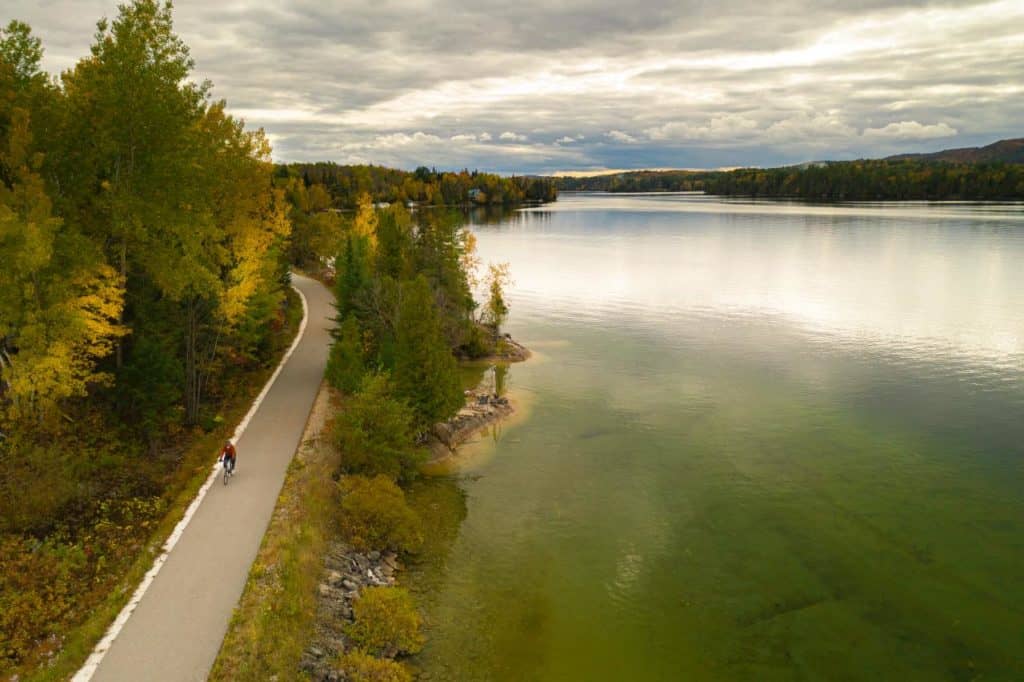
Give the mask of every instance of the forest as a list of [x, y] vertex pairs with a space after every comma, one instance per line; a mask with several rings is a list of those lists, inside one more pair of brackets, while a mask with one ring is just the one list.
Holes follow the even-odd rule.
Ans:
[[[433, 204], [512, 203], [555, 199], [553, 183], [536, 179], [322, 164], [275, 166], [263, 130], [250, 130], [209, 95], [212, 85], [196, 77], [189, 49], [174, 32], [170, 3], [137, 0], [121, 6], [114, 20], [100, 20], [89, 53], [55, 79], [41, 69], [43, 46], [27, 25], [14, 20], [0, 31], [0, 564], [0, 676], [29, 673], [48, 660], [48, 670], [72, 670], [126, 598], [118, 585], [145, 570], [146, 545], [159, 541], [207, 473], [219, 448], [295, 334], [303, 310], [289, 285], [290, 269], [298, 264], [322, 272], [336, 265], [338, 332], [329, 367], [330, 380], [369, 406], [354, 411], [347, 451], [373, 455], [358, 470], [407, 479], [422, 431], [463, 404], [455, 360], [489, 353], [506, 309], [500, 292], [508, 273], [496, 265], [487, 280], [492, 297], [481, 309], [473, 297], [479, 263], [462, 212], [441, 207], [407, 212], [405, 201]], [[359, 414], [375, 418], [383, 404], [386, 443], [359, 429]]]
[[557, 189], [554, 179], [534, 176], [516, 176], [506, 177], [477, 171], [443, 172], [422, 166], [412, 172], [370, 165], [340, 165], [331, 162], [280, 164], [275, 172], [278, 178], [300, 177], [306, 186], [322, 185], [330, 197], [332, 207], [354, 209], [359, 197], [366, 194], [376, 203], [408, 202], [438, 206], [484, 205], [493, 206], [512, 206], [527, 202], [549, 202], [557, 199]]
[[742, 169], [718, 174], [708, 179], [704, 188], [708, 194], [796, 198], [819, 200], [1010, 200], [1024, 198], [1024, 165], [1001, 163], [968, 163], [926, 162], [910, 160], [863, 160], [858, 161], [815, 164], [804, 167], [764, 169]]
[[12, 20], [0, 33], [0, 342], [0, 638], [0, 674], [54, 652], [68, 628], [83, 621], [127, 569], [195, 470], [209, 468], [217, 438], [223, 438], [232, 416], [251, 396], [293, 333], [302, 308], [287, 292], [289, 219], [285, 193], [275, 187], [269, 146], [262, 132], [246, 130], [192, 73], [190, 51], [173, 32], [170, 6], [143, 0], [122, 7], [115, 20], [99, 22], [90, 53], [54, 80], [41, 70], [43, 47], [27, 25]]
[[637, 171], [582, 178], [556, 177], [557, 189], [566, 191], [647, 192], [680, 191], [702, 191], [711, 195], [741, 196], [839, 201], [844, 200], [1018, 200], [1024, 198], [1024, 165], [1000, 162], [953, 162], [896, 158], [892, 159], [825, 162], [778, 168], [747, 168], [728, 171]]
[[557, 188], [561, 191], [641, 192], [665, 192], [698, 191], [704, 190], [706, 180], [716, 175], [714, 171], [652, 171], [632, 171], [583, 177], [564, 176], [555, 178]]

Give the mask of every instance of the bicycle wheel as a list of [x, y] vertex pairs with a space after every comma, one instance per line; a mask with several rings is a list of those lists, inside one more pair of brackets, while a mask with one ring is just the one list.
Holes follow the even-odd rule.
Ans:
[[226, 461], [223, 465], [223, 483], [226, 487], [230, 476], [230, 472]]

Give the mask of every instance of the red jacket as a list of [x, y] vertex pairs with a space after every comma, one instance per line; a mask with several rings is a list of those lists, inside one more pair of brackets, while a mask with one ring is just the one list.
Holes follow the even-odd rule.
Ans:
[[226, 444], [222, 449], [217, 459], [221, 459], [225, 456], [229, 456], [232, 460], [236, 460], [237, 453], [235, 447], [231, 444]]

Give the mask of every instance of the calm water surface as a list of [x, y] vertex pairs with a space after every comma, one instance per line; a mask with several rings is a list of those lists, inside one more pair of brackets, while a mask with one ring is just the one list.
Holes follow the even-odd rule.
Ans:
[[432, 525], [432, 543], [410, 576], [428, 617], [430, 642], [414, 662], [439, 680], [1024, 680], [1024, 205], [872, 204], [838, 207], [719, 200], [697, 196], [578, 196], [476, 230], [483, 259], [512, 263], [510, 332], [537, 352], [533, 361], [512, 367], [506, 380], [526, 417], [466, 450], [450, 475], [421, 482], [413, 495]]

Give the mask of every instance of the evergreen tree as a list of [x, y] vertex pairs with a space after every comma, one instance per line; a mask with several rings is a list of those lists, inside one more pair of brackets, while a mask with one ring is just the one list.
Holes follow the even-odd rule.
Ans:
[[356, 473], [368, 476], [383, 474], [394, 480], [408, 480], [415, 477], [425, 454], [414, 446], [414, 415], [407, 404], [394, 397], [390, 382], [386, 374], [369, 374], [364, 377], [360, 389], [347, 401], [344, 409], [335, 424], [335, 440], [342, 454], [341, 470], [346, 473]]
[[344, 320], [331, 348], [325, 375], [331, 385], [340, 390], [351, 393], [359, 389], [366, 371], [362, 336], [358, 321], [351, 315]]
[[421, 429], [426, 429], [436, 422], [448, 418], [464, 403], [455, 360], [443, 332], [442, 323], [430, 284], [422, 274], [403, 285], [397, 325], [395, 376], [397, 394], [411, 406], [415, 414], [417, 426]]
[[378, 244], [376, 254], [376, 271], [378, 275], [401, 279], [405, 278], [410, 274], [413, 242], [411, 217], [406, 209], [401, 204], [393, 204], [380, 214], [377, 228]]
[[371, 273], [368, 243], [366, 237], [351, 233], [345, 236], [343, 246], [335, 261], [336, 274], [335, 287], [336, 306], [339, 314], [338, 319], [343, 320], [351, 315], [358, 315], [360, 308], [360, 302], [366, 295], [371, 283]]

